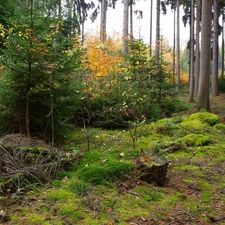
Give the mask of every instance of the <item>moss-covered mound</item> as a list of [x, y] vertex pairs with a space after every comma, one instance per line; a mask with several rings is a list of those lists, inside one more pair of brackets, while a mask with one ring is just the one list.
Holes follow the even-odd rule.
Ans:
[[[135, 149], [133, 149], [133, 131], [114, 131], [95, 129], [89, 129], [89, 140], [85, 139], [84, 130], [75, 130], [70, 136], [71, 142], [66, 146], [67, 152], [65, 156], [69, 155], [78, 160], [73, 161], [69, 171], [61, 173], [57, 180], [52, 181], [48, 185], [40, 187], [36, 186], [26, 186], [26, 189], [19, 189], [14, 193], [2, 193], [0, 201], [0, 223], [23, 225], [34, 224], [38, 225], [43, 224], [47, 225], [54, 224], [58, 225], [71, 224], [97, 225], [102, 224], [117, 224], [121, 225], [130, 224], [209, 224], [225, 224], [225, 179], [224, 175], [225, 155], [224, 124], [220, 122], [220, 118], [215, 114], [204, 112], [200, 112], [187, 116], [179, 116], [163, 119], [157, 122], [137, 127]], [[135, 163], [136, 159], [151, 154], [163, 155], [169, 163], [166, 182], [162, 187], [144, 182], [140, 178], [140, 173], [137, 169]], [[90, 151], [86, 150], [88, 145]]]

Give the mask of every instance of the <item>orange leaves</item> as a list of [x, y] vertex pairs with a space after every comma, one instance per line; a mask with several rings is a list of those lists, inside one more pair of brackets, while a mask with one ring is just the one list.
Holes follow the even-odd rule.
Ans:
[[90, 72], [92, 78], [104, 77], [113, 76], [118, 73], [122, 73], [120, 66], [122, 59], [118, 50], [115, 43], [111, 40], [107, 40], [104, 42], [100, 42], [98, 38], [96, 37], [90, 37], [86, 42], [85, 40], [86, 52], [86, 60], [84, 61], [84, 65]]

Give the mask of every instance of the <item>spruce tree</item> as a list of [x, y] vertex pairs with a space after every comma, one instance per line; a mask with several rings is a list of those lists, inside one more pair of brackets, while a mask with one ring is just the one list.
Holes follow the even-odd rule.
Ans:
[[2, 131], [13, 132], [19, 132], [29, 137], [36, 133], [40, 133], [50, 140], [53, 146], [55, 141], [55, 137], [59, 137], [59, 130], [62, 130], [62, 123], [72, 117], [74, 108], [76, 104], [76, 87], [74, 83], [74, 73], [79, 69], [80, 63], [79, 61], [81, 52], [78, 39], [75, 34], [68, 36], [63, 35], [63, 21], [59, 18], [54, 18], [55, 5], [43, 3], [45, 1], [36, 1], [30, 0], [28, 1], [19, 1], [17, 5], [14, 3], [15, 7], [14, 16], [6, 19], [8, 26], [0, 28], [0, 32], [3, 42], [4, 47], [1, 51], [1, 63], [3, 66], [3, 77], [0, 83], [0, 105], [1, 109], [0, 120]]

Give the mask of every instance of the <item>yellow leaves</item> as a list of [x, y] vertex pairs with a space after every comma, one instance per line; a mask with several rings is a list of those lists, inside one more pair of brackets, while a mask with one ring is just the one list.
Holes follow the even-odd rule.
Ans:
[[86, 59], [84, 62], [84, 66], [89, 69], [90, 72], [92, 76], [92, 78], [97, 77], [102, 77], [109, 76], [112, 74], [121, 73], [122, 71], [120, 67], [120, 65], [122, 61], [122, 59], [118, 51], [118, 50], [113, 41], [109, 40], [107, 40], [103, 43], [101, 43], [97, 37], [90, 37], [89, 40], [85, 42], [86, 48]]
[[1, 23], [0, 26], [0, 36], [4, 38], [5, 36], [5, 29], [3, 25]]
[[14, 30], [14, 28], [12, 26], [10, 29], [9, 27], [8, 33], [11, 34]]

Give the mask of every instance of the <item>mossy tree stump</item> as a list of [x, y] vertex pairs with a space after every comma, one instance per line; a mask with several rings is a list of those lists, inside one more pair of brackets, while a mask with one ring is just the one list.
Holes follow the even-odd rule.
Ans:
[[140, 179], [148, 183], [154, 183], [159, 186], [163, 186], [165, 184], [166, 180], [167, 169], [168, 167], [168, 162], [164, 157], [156, 155], [146, 155], [139, 157], [136, 161], [136, 167], [139, 171], [140, 175]]

